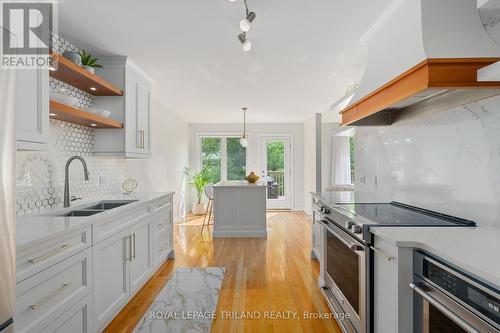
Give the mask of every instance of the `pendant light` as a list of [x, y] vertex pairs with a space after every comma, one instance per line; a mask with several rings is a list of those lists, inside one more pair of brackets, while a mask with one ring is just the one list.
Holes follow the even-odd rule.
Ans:
[[241, 146], [245, 149], [248, 145], [248, 139], [246, 133], [246, 112], [247, 108], [245, 107], [242, 108], [243, 112], [243, 134], [239, 141]]

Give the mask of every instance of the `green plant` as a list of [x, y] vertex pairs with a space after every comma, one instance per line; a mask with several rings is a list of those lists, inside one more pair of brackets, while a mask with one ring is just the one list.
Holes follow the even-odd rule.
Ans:
[[210, 167], [207, 163], [202, 169], [197, 171], [189, 168], [185, 166], [184, 173], [188, 178], [188, 183], [195, 188], [197, 194], [198, 204], [201, 204], [202, 196], [204, 192], [204, 188], [209, 182], [209, 171]]
[[95, 68], [102, 68], [102, 65], [101, 65], [97, 63], [98, 59], [99, 58], [93, 58], [93, 56], [91, 54], [84, 50], [81, 51], [83, 52], [79, 52], [79, 53], [81, 57], [81, 61], [82, 65], [83, 65]]

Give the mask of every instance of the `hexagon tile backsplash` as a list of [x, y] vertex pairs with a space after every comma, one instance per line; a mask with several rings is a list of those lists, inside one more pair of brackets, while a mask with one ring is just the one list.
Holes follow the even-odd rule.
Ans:
[[[79, 155], [86, 160], [90, 175], [90, 181], [84, 181], [82, 164], [78, 161], [74, 161], [70, 167], [70, 195], [87, 199], [100, 198], [104, 196], [121, 193], [121, 185], [126, 176], [125, 159], [110, 157], [94, 157], [94, 129], [74, 124], [50, 119], [48, 151], [41, 152], [17, 151], [16, 190], [16, 211], [18, 215], [24, 215], [40, 213], [49, 208], [62, 207], [64, 186], [64, 170], [66, 162], [72, 155]], [[68, 93], [78, 99], [78, 107], [85, 107], [94, 105], [94, 97], [83, 91], [51, 78], [50, 83], [50, 90], [52, 91], [57, 88], [65, 88]], [[61, 53], [65, 50], [79, 51], [74, 45], [53, 34], [53, 44], [55, 49]]]
[[125, 178], [125, 160], [121, 158], [107, 157], [93, 157], [94, 137], [94, 130], [80, 125], [55, 120], [51, 120], [49, 150], [45, 152], [17, 152], [17, 181], [16, 210], [18, 215], [24, 215], [43, 212], [47, 208], [62, 207], [64, 184], [65, 163], [72, 155], [79, 155], [86, 160], [89, 171], [90, 181], [84, 181], [83, 168], [79, 161], [75, 161], [71, 164], [69, 172], [71, 188], [69, 194], [86, 199], [100, 198], [104, 196], [121, 193], [121, 184]]

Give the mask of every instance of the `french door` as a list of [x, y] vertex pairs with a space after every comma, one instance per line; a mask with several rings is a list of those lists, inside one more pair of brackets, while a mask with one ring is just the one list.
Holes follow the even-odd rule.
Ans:
[[292, 205], [293, 181], [291, 169], [291, 141], [289, 136], [262, 136], [261, 141], [261, 160], [262, 174], [265, 175], [267, 183], [267, 209], [291, 209]]

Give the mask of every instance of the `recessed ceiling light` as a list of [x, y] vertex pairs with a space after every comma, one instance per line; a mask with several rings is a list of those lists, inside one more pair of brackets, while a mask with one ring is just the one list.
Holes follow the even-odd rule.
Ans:
[[94, 123], [91, 123], [90, 126], [95, 127], [98, 125]]
[[49, 113], [50, 116], [57, 116], [57, 114], [55, 113]]
[[95, 91], [98, 89], [94, 87], [90, 87], [90, 90]]

